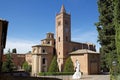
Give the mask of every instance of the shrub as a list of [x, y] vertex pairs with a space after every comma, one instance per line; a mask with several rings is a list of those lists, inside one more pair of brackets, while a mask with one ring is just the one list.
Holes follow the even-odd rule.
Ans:
[[54, 56], [50, 65], [48, 72], [58, 72], [59, 68], [58, 70], [57, 58], [58, 57]]
[[43, 72], [38, 74], [41, 76], [45, 76], [56, 75], [73, 75], [75, 73], [73, 72]]
[[31, 72], [31, 66], [28, 64], [29, 63], [25, 61], [22, 66], [23, 69], [27, 72]]
[[73, 63], [70, 57], [69, 56], [65, 63], [64, 70], [62, 71], [67, 72], [74, 72], [74, 68]]

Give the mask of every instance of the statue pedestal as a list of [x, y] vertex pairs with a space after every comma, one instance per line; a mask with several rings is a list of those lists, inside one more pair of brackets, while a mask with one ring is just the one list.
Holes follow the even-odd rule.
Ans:
[[72, 78], [75, 79], [80, 79], [81, 77], [81, 72], [75, 72]]

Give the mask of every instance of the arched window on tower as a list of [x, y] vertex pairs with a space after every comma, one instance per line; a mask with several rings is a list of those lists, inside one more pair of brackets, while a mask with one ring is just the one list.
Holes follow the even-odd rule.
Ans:
[[66, 20], [65, 19], [65, 24], [68, 25], [68, 21]]
[[61, 21], [58, 21], [57, 25], [58, 24], [59, 27], [61, 25]]
[[50, 39], [50, 35], [49, 33], [49, 37]]
[[66, 41], [68, 41], [68, 37], [66, 35]]
[[50, 41], [48, 41], [47, 44], [50, 44]]
[[60, 43], [60, 36], [58, 40], [59, 40]]

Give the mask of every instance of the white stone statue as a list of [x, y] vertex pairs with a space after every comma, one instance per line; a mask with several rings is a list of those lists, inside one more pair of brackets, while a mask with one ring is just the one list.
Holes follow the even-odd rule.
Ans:
[[76, 72], [74, 74], [72, 78], [75, 79], [80, 79], [81, 78], [80, 65], [77, 59], [75, 64], [76, 70]]

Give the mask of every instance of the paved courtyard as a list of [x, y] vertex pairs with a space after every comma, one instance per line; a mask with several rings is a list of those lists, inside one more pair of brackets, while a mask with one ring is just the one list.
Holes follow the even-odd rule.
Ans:
[[[78, 80], [110, 80], [110, 75], [82, 75], [81, 79]], [[54, 77], [64, 80], [75, 80], [71, 78], [73, 77], [69, 75], [65, 76], [48, 76], [50, 77]]]

